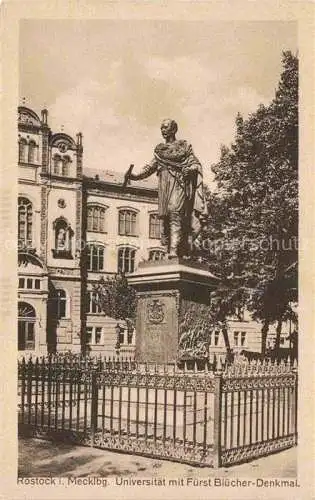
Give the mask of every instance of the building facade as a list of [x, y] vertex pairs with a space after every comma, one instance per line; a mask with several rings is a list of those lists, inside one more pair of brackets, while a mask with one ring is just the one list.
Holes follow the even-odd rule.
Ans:
[[[88, 350], [105, 354], [114, 354], [117, 337], [117, 321], [105, 317], [93, 297], [93, 284], [103, 276], [113, 275], [119, 271], [133, 272], [140, 260], [163, 258], [164, 253], [160, 245], [160, 225], [157, 216], [157, 189], [151, 179], [122, 189], [123, 176], [109, 171], [83, 169], [83, 154], [82, 135], [78, 133], [75, 140], [64, 132], [54, 133], [49, 127], [47, 110], [43, 110], [40, 117], [31, 109], [21, 106], [18, 110], [18, 170], [19, 174], [18, 219], [18, 350], [42, 353], [60, 351], [81, 352], [83, 341], [88, 343]], [[127, 332], [124, 324], [120, 324], [121, 351], [132, 355], [135, 336]]]
[[[40, 354], [59, 351], [80, 352], [86, 348], [94, 354], [115, 355], [118, 338], [121, 353], [132, 357], [134, 351], [135, 333], [127, 329], [126, 324], [105, 316], [98, 304], [93, 287], [102, 277], [112, 276], [121, 271], [127, 274], [134, 271], [141, 260], [158, 260], [164, 258], [164, 252], [160, 244], [160, 224], [157, 214], [157, 180], [151, 178], [140, 182], [132, 183], [123, 189], [123, 174], [106, 170], [94, 170], [83, 167], [83, 153], [82, 134], [78, 133], [75, 139], [62, 132], [54, 133], [48, 125], [48, 112], [44, 109], [39, 117], [32, 109], [21, 106], [18, 110], [18, 182], [19, 186], [18, 205], [18, 351]], [[234, 319], [229, 320], [229, 341], [234, 353], [244, 349], [258, 352], [261, 348], [261, 325], [245, 316], [242, 320]], [[209, 356], [225, 354], [226, 349], [222, 332], [213, 330], [209, 340]], [[289, 330], [285, 327], [281, 339], [281, 346], [288, 347]], [[271, 326], [267, 345], [271, 347], [275, 336], [275, 328]]]

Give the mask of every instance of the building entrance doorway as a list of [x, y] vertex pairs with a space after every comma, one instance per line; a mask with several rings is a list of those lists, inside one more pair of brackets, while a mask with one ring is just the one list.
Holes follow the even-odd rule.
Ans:
[[29, 304], [25, 302], [19, 302], [18, 305], [18, 350], [35, 350], [35, 326], [36, 316], [35, 309]]

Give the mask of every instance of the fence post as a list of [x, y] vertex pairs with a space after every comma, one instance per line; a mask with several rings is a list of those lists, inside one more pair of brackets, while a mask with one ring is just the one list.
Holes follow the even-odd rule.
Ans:
[[214, 444], [213, 448], [214, 454], [214, 467], [221, 467], [221, 419], [222, 413], [221, 408], [222, 392], [221, 388], [222, 384], [222, 372], [220, 372], [215, 374], [214, 379]]
[[25, 396], [26, 372], [26, 368], [25, 357], [23, 357], [20, 365], [21, 367], [20, 375], [21, 377], [21, 423], [24, 424], [25, 422]]
[[95, 436], [97, 429], [98, 405], [98, 397], [97, 376], [97, 371], [93, 369], [92, 372], [91, 385], [92, 383], [91, 394], [91, 439], [90, 446], [94, 447], [94, 442]]
[[28, 414], [28, 419], [26, 423], [31, 424], [32, 404], [32, 389], [33, 369], [33, 365], [32, 358], [30, 358], [27, 365], [27, 394]]
[[291, 413], [291, 421], [293, 425], [294, 426], [292, 430], [294, 434], [295, 444], [296, 446], [297, 442], [297, 427], [298, 429], [297, 421], [297, 417], [298, 411], [297, 413], [298, 403], [298, 372], [296, 367], [295, 365], [292, 369], [294, 376], [295, 383], [294, 384], [294, 397], [292, 402]]

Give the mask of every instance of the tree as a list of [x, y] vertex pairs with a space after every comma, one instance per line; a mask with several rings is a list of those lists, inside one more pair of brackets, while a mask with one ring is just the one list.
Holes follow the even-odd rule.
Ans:
[[217, 185], [217, 192], [209, 197], [210, 208], [220, 207], [219, 226], [213, 217], [218, 216], [218, 209], [214, 211], [208, 222], [210, 236], [221, 232], [223, 245], [228, 246], [230, 241], [236, 239], [233, 250], [215, 257], [211, 254], [209, 262], [215, 268], [221, 267], [221, 274], [225, 275], [228, 268], [238, 277], [232, 297], [236, 297], [236, 302], [231, 304], [230, 310], [236, 307], [241, 295], [252, 312], [254, 318], [262, 320], [262, 352], [265, 353], [267, 332], [270, 324], [277, 321], [277, 346], [279, 342], [282, 323], [290, 312], [290, 304], [297, 296], [297, 272], [289, 287], [285, 272], [298, 260], [297, 240], [298, 230], [298, 59], [289, 52], [284, 52], [283, 57], [283, 70], [275, 97], [269, 106], [262, 106], [245, 121], [239, 114], [236, 119], [236, 135], [234, 143], [229, 147], [222, 147], [220, 161], [212, 167]]
[[215, 193], [208, 192], [208, 205], [209, 219], [195, 245], [195, 258], [208, 263], [211, 271], [219, 278], [219, 282], [216, 288], [211, 294], [211, 300], [208, 318], [208, 322], [212, 330], [221, 329], [227, 352], [227, 361], [232, 360], [232, 351], [229, 340], [228, 329], [228, 321], [231, 316], [237, 316], [241, 319], [248, 295], [248, 291], [244, 283], [243, 271], [247, 256], [236, 238], [236, 233], [237, 227], [229, 214], [229, 207], [226, 198]]
[[136, 294], [134, 289], [129, 285], [126, 277], [122, 274], [118, 274], [113, 277], [102, 278], [93, 286], [93, 290], [95, 293], [96, 301], [106, 315], [115, 319], [134, 321], [136, 309]]

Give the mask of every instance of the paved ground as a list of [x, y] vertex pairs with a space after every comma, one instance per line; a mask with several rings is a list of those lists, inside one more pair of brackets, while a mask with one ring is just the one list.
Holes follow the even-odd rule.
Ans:
[[19, 477], [44, 477], [48, 476], [59, 477], [77, 477], [96, 476], [100, 477], [125, 476], [131, 475], [140, 477], [177, 476], [186, 477], [186, 476], [202, 478], [211, 476], [236, 477], [274, 477], [278, 478], [285, 477], [297, 477], [297, 448], [292, 448], [288, 450], [244, 464], [218, 470], [207, 468], [200, 468], [182, 464], [138, 456], [112, 452], [88, 447], [76, 446], [69, 444], [52, 442], [31, 438], [21, 438], [19, 442], [19, 456], [18, 473]]

